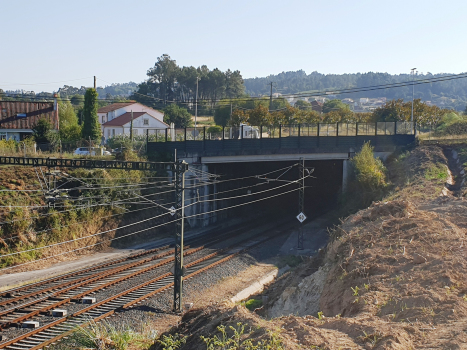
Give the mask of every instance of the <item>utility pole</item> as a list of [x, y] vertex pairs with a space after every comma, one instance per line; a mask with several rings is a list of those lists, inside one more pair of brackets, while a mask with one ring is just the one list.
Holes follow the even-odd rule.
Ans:
[[198, 104], [197, 106], [198, 94], [198, 82], [200, 79], [201, 78], [197, 77], [196, 84], [196, 91], [195, 108], [195, 130], [197, 126], [197, 110]]
[[94, 88], [96, 91], [96, 76], [94, 76]]
[[270, 85], [270, 96], [269, 111], [270, 113], [272, 110], [272, 96], [273, 82], [271, 82], [267, 85]]
[[188, 165], [185, 161], [176, 160], [174, 164], [175, 170], [175, 200], [176, 204], [175, 211], [176, 222], [175, 239], [175, 255], [174, 278], [174, 293], [173, 312], [182, 312], [183, 273], [184, 275], [183, 258], [184, 234], [184, 197], [185, 173], [188, 169]]
[[414, 89], [415, 73], [416, 68], [412, 68], [411, 71], [412, 76], [413, 74], [413, 81], [412, 88], [413, 86], [412, 93], [412, 103], [411, 118], [411, 122], [415, 121], [414, 120]]
[[305, 169], [304, 158], [300, 158], [299, 165], [299, 187], [300, 185], [299, 192], [299, 214], [296, 216], [300, 223], [298, 237], [298, 241], [297, 250], [304, 250], [303, 243], [303, 223], [306, 219], [304, 212], [304, 199], [305, 183], [305, 179], [304, 175], [305, 173]]
[[130, 140], [132, 144], [133, 142], [133, 112], [131, 109], [131, 116], [130, 131]]

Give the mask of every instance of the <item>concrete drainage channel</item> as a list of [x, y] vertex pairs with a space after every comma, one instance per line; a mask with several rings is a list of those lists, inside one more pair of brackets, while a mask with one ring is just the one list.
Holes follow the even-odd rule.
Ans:
[[[56, 306], [49, 305], [49, 311], [55, 312], [59, 318], [41, 327], [36, 323], [27, 323], [27, 325], [33, 329], [15, 338], [0, 343], [0, 348], [19, 349], [39, 349], [47, 345], [55, 342], [72, 332], [77, 325], [82, 325], [92, 319], [97, 321], [110, 316], [119, 310], [123, 310], [169, 288], [173, 285], [171, 272], [168, 272], [110, 297], [99, 302], [92, 299], [86, 299], [92, 304], [80, 310], [61, 317], [59, 313], [61, 309], [57, 309]], [[188, 275], [184, 279], [186, 280], [192, 278], [201, 273], [228, 260], [249, 249], [270, 239], [275, 236], [268, 236], [267, 238], [255, 240], [248, 239], [228, 250], [220, 251], [213, 253], [192, 261], [186, 265]]]

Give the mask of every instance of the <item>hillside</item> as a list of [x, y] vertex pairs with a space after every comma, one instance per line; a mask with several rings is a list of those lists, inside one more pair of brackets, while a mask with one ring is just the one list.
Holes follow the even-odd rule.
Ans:
[[318, 256], [299, 265], [278, 279], [262, 293], [267, 296], [267, 303], [255, 312], [248, 311], [245, 307], [227, 302], [191, 311], [185, 314], [179, 327], [170, 331], [188, 336], [186, 345], [181, 349], [206, 349], [206, 344], [199, 336], [219, 336], [212, 349], [220, 349], [224, 339], [218, 327], [225, 326], [228, 338], [245, 325], [240, 341], [247, 338], [254, 344], [267, 342], [272, 349], [462, 349], [467, 342], [465, 333], [467, 321], [467, 268], [465, 238], [467, 223], [463, 165], [467, 159], [467, 149], [463, 146], [455, 147], [421, 146], [394, 159], [388, 167], [394, 190], [385, 200], [346, 218], [330, 232], [330, 243]]
[[[275, 91], [283, 94], [293, 94], [307, 91], [311, 95], [315, 92], [322, 92], [326, 90], [355, 88], [398, 83], [412, 81], [410, 74], [403, 74], [393, 75], [386, 73], [376, 73], [372, 72], [364, 73], [338, 74], [325, 74], [314, 72], [307, 74], [303, 70], [292, 72], [285, 72], [264, 77], [244, 79], [246, 93], [252, 96], [269, 95], [270, 91], [269, 83], [274, 81]], [[458, 79], [428, 84], [417, 85], [415, 89], [415, 98], [419, 98], [425, 101], [430, 101], [442, 108], [451, 108], [457, 110], [464, 110], [467, 103], [467, 79]], [[338, 95], [338, 99], [349, 98], [355, 99], [364, 97], [373, 98], [385, 97], [389, 100], [401, 98], [407, 100], [412, 100], [412, 86], [404, 87]], [[440, 77], [448, 74], [419, 73], [415, 79], [426, 79]]]

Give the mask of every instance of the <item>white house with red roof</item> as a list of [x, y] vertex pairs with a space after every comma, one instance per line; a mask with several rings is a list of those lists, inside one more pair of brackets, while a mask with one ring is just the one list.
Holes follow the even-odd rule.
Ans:
[[133, 136], [145, 135], [147, 129], [165, 129], [170, 127], [162, 121], [164, 114], [161, 112], [136, 102], [127, 102], [125, 103], [115, 103], [98, 109], [98, 113], [99, 123], [101, 124], [103, 135], [106, 140], [115, 136], [124, 134], [128, 135], [130, 134], [131, 122], [133, 118]]

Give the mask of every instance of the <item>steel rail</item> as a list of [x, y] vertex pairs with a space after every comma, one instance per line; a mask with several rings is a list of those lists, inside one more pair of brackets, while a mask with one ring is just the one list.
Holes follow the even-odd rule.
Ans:
[[[0, 292], [0, 297], [10, 297], [14, 296], [18, 292], [48, 283], [54, 282], [66, 278], [89, 272], [100, 268], [104, 268], [108, 266], [122, 262], [142, 256], [151, 254], [161, 250], [170, 248], [170, 245], [167, 245], [159, 247], [153, 249], [135, 254], [125, 257], [116, 259], [106, 262], [82, 269], [77, 270], [72, 272], [47, 279], [7, 290], [1, 293]], [[1, 301], [0, 306], [4, 305]]]
[[[74, 332], [76, 327], [86, 325], [89, 321], [83, 319], [82, 315], [98, 308], [102, 307], [102, 313], [98, 315], [91, 315], [93, 321], [97, 321], [110, 316], [116, 312], [127, 308], [167, 289], [173, 286], [174, 282], [168, 279], [173, 273], [166, 273], [131, 288], [83, 309], [78, 311], [67, 317], [63, 317], [39, 328], [8, 341], [0, 344], [0, 346], [12, 349], [20, 349], [37, 350], [56, 342]], [[187, 275], [184, 279], [190, 279], [203, 272], [233, 258], [241, 253], [254, 247], [273, 237], [278, 236], [280, 233], [268, 237], [262, 240], [256, 241], [251, 244], [215, 261], [196, 270]], [[228, 251], [228, 248], [212, 253], [185, 265], [185, 268], [190, 270], [197, 265]], [[129, 296], [132, 292], [139, 291], [166, 278], [167, 283], [152, 290], [148, 291], [143, 296], [137, 296], [132, 300], [128, 300]], [[36, 334], [49, 330], [53, 336], [50, 338], [45, 335], [37, 338]], [[53, 332], [49, 329], [58, 325], [62, 326]], [[26, 339], [33, 339], [24, 345], [20, 343]], [[123, 304], [119, 304], [115, 301], [120, 298]], [[28, 344], [37, 344], [30, 348]], [[109, 306], [104, 307], [107, 303]], [[14, 344], [17, 346], [9, 346]], [[61, 333], [56, 335], [59, 331]], [[69, 322], [66, 324], [62, 323]]]
[[[83, 297], [99, 290], [103, 289], [144, 273], [162, 266], [166, 265], [174, 260], [174, 258], [170, 257], [154, 265], [148, 266], [142, 269], [103, 284], [69, 297], [63, 299], [30, 312], [24, 315], [7, 322], [0, 323], [0, 329], [2, 329], [16, 325], [19, 323], [37, 315], [43, 313], [67, 303], [78, 300]], [[89, 281], [80, 282], [79, 286], [72, 286], [65, 289], [69, 290], [73, 288], [77, 288], [82, 285], [89, 284], [103, 278], [107, 277], [110, 273], [105, 276], [99, 276]], [[200, 247], [193, 248], [186, 251], [185, 255], [190, 255], [204, 249], [204, 245]], [[170, 251], [163, 254], [159, 259], [174, 252]], [[63, 293], [59, 293], [47, 297], [47, 298], [54, 297]], [[19, 310], [18, 308], [14, 308], [13, 311]], [[146, 263], [156, 259], [152, 259], [147, 261]], [[130, 269], [129, 267], [124, 270]]]

